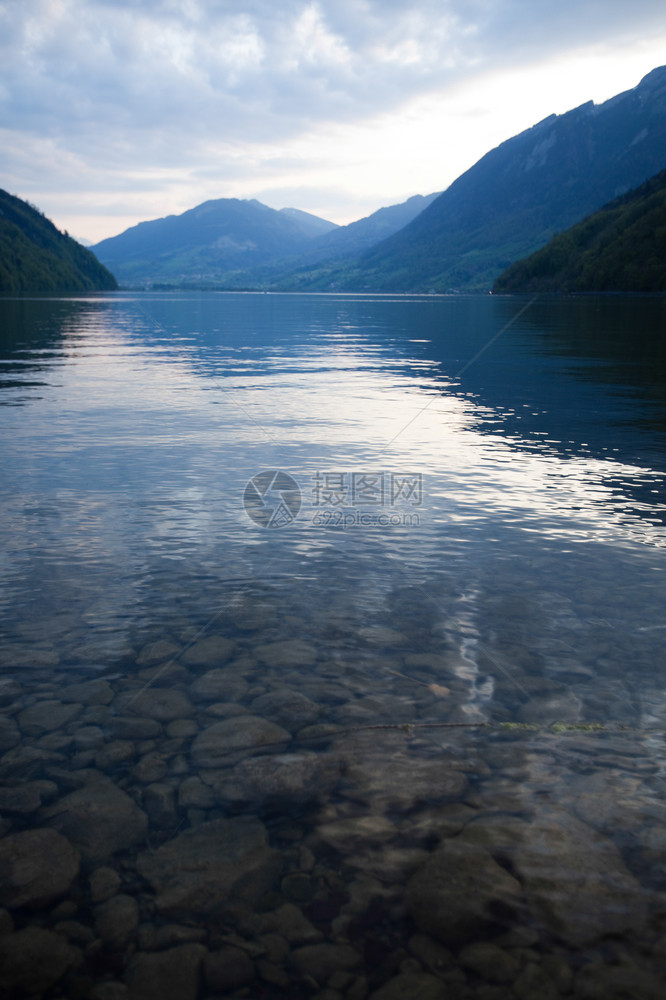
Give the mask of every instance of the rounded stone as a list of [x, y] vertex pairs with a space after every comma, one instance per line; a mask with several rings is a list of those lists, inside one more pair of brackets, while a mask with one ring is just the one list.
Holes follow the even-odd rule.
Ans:
[[14, 834], [0, 840], [0, 870], [2, 877], [0, 884], [0, 905], [11, 909], [19, 907], [41, 907], [66, 894], [80, 869], [80, 854], [64, 836], [52, 829], [35, 829]]
[[207, 954], [207, 949], [200, 944], [192, 943], [171, 948], [166, 951], [152, 953], [138, 952], [131, 960], [125, 977], [130, 997], [142, 1000], [196, 1000], [199, 993], [199, 984], [202, 964]]
[[255, 977], [254, 964], [245, 952], [238, 948], [228, 946], [207, 955], [204, 960], [203, 968], [204, 982], [209, 989], [217, 993], [224, 993], [241, 988], [249, 984]]
[[321, 943], [302, 947], [292, 951], [289, 957], [289, 964], [298, 975], [311, 977], [322, 986], [335, 972], [353, 970], [361, 964], [361, 955], [349, 945]]
[[253, 713], [271, 720], [295, 733], [307, 726], [314, 724], [320, 713], [320, 708], [316, 703], [301, 693], [287, 688], [269, 692], [256, 698], [250, 706]]
[[495, 861], [488, 851], [455, 839], [444, 842], [412, 877], [407, 886], [406, 901], [409, 914], [419, 928], [445, 944], [468, 941], [472, 937], [504, 923], [514, 923], [523, 903], [520, 883]]
[[189, 689], [192, 699], [199, 701], [239, 702], [250, 688], [244, 677], [235, 674], [224, 668], [216, 668], [208, 671], [193, 682]]
[[493, 983], [503, 983], [513, 982], [518, 975], [519, 964], [515, 958], [492, 942], [475, 942], [462, 949], [459, 955], [459, 960], [462, 966], [470, 970], [482, 978]]
[[112, 868], [103, 866], [94, 870], [89, 877], [89, 882], [92, 902], [101, 902], [113, 896], [118, 890], [122, 882], [121, 878], [117, 872]]
[[283, 750], [291, 740], [291, 734], [275, 724], [256, 716], [248, 716], [244, 715], [215, 723], [200, 732], [193, 742], [191, 750], [191, 757], [193, 766], [203, 768], [215, 768], [231, 766], [247, 755], [271, 752], [275, 753]]
[[266, 828], [258, 820], [240, 818], [213, 820], [187, 830], [153, 851], [140, 854], [137, 863], [138, 871], [154, 886], [158, 911], [162, 913], [215, 914], [235, 895], [245, 899], [255, 898], [267, 889], [282, 867], [282, 857], [269, 847]]
[[213, 785], [216, 797], [221, 804], [245, 802], [266, 805], [286, 806], [316, 801], [327, 796], [340, 779], [340, 767], [338, 761], [329, 755], [318, 755], [313, 752], [274, 754], [268, 756], [248, 757], [230, 771], [223, 771], [220, 780], [216, 780]]
[[172, 659], [180, 653], [181, 647], [168, 640], [160, 639], [144, 646], [138, 656], [136, 661], [138, 666], [148, 666]]
[[0, 719], [0, 752], [3, 752], [16, 746], [20, 741], [20, 732], [14, 720], [2, 717]]
[[96, 930], [100, 938], [111, 948], [121, 949], [136, 932], [138, 926], [139, 912], [138, 904], [134, 898], [123, 894], [117, 894], [96, 908], [94, 916]]
[[212, 635], [201, 639], [185, 650], [180, 658], [183, 663], [194, 665], [220, 664], [226, 662], [230, 657], [235, 647], [235, 643], [219, 635]]
[[129, 796], [108, 779], [103, 778], [71, 793], [43, 811], [43, 817], [49, 825], [66, 835], [80, 851], [83, 858], [88, 864], [96, 866], [105, 861], [115, 852], [133, 847], [142, 842], [148, 826], [146, 815]]
[[317, 651], [313, 646], [302, 640], [295, 639], [266, 644], [257, 647], [254, 651], [257, 658], [270, 667], [310, 666], [317, 660]]
[[70, 967], [77, 965], [81, 958], [80, 950], [69, 944], [64, 937], [59, 934], [37, 927], [28, 927], [15, 933], [0, 938], [0, 988], [9, 997], [27, 994], [32, 996], [41, 994], [56, 984]]
[[65, 704], [58, 700], [49, 700], [36, 703], [19, 714], [18, 721], [22, 732], [29, 736], [38, 736], [62, 728], [74, 719], [82, 711], [83, 707], [80, 703], [69, 703]]
[[188, 696], [181, 690], [174, 688], [159, 688], [151, 686], [131, 694], [126, 694], [117, 699], [117, 703], [122, 710], [134, 715], [145, 717], [161, 722], [170, 722], [174, 720], [188, 718], [194, 714], [194, 708]]

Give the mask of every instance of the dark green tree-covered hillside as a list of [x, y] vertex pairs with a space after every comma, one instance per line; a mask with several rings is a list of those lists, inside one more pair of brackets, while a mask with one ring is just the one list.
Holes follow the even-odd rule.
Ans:
[[557, 235], [544, 247], [527, 258], [509, 267], [496, 281], [493, 292], [547, 292], [666, 292], [666, 169], [636, 189], [616, 199], [563, 233]]
[[21, 294], [29, 292], [50, 293], [108, 290], [118, 288], [115, 278], [97, 259], [93, 253], [59, 230], [36, 209], [24, 201], [0, 189], [0, 293]]

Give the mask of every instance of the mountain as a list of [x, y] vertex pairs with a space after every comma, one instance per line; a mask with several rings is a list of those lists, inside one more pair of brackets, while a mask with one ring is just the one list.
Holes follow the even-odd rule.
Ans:
[[546, 292], [589, 292], [593, 291], [650, 292], [666, 292], [666, 169], [630, 193], [614, 200], [565, 232], [556, 236], [544, 247], [525, 260], [515, 263], [496, 280], [493, 292], [539, 291]]
[[438, 192], [427, 196], [416, 195], [401, 204], [381, 208], [369, 216], [340, 227], [318, 240], [314, 251], [320, 259], [344, 257], [363, 251], [378, 243], [401, 229], [410, 222], [438, 197]]
[[112, 238], [106, 239], [95, 245], [94, 251], [104, 263], [111, 267], [122, 281], [133, 283], [163, 282], [177, 284], [214, 284], [230, 282], [236, 273], [258, 266], [275, 257], [298, 253], [317, 237], [336, 228], [335, 224], [296, 209], [274, 210], [255, 200], [218, 199], [206, 202], [180, 215], [141, 223]]
[[38, 210], [26, 202], [0, 189], [0, 292], [14, 294], [29, 292], [62, 293], [80, 291], [113, 290], [118, 287], [114, 276], [100, 264], [94, 254], [66, 234], [61, 232]]
[[[666, 164], [666, 66], [653, 70], [637, 86], [597, 106], [591, 101], [565, 114], [551, 116], [492, 150], [461, 176], [407, 226], [366, 253], [325, 275], [324, 280], [315, 270], [309, 288], [338, 287], [345, 290], [412, 291], [487, 290], [508, 265], [544, 245], [554, 235], [660, 171]], [[301, 276], [301, 287], [308, 287]]]
[[301, 282], [308, 288], [314, 277], [312, 271], [313, 265], [317, 265], [317, 282], [324, 287], [330, 283], [330, 275], [334, 273], [340, 262], [355, 257], [400, 230], [432, 203], [439, 193], [426, 196], [416, 195], [399, 204], [381, 208], [370, 215], [345, 226], [341, 226], [318, 239], [308, 246], [307, 251], [298, 260], [290, 259], [279, 262], [270, 272], [262, 276], [275, 290], [299, 290]]

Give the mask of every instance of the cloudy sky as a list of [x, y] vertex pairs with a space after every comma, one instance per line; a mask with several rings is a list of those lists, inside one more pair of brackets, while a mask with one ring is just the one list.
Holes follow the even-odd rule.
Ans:
[[295, 206], [343, 224], [416, 194], [441, 190], [493, 146], [554, 112], [560, 113], [591, 99], [598, 102], [636, 85], [649, 70], [666, 63], [666, 10], [661, 0], [245, 0], [0, 0], [0, 186], [38, 205], [60, 228], [94, 241], [116, 234], [138, 221], [184, 211], [211, 197], [254, 197], [275, 208]]

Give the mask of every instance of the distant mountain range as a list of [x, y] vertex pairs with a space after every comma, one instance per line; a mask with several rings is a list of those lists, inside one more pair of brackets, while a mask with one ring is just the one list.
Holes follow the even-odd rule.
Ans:
[[636, 87], [597, 106], [590, 102], [561, 116], [553, 115], [489, 152], [398, 233], [347, 265], [315, 276], [310, 287], [323, 287], [323, 281], [348, 290], [411, 291], [488, 290], [505, 267], [544, 245], [556, 233], [577, 222], [609, 201], [648, 179], [666, 166], [666, 66], [653, 70]]
[[285, 274], [308, 272], [314, 263], [344, 260], [372, 246], [402, 228], [438, 195], [417, 196], [402, 204], [382, 209], [345, 227], [292, 208], [274, 210], [255, 200], [221, 199], [209, 201], [179, 215], [142, 223], [94, 246], [94, 252], [123, 282], [137, 284], [156, 283], [237, 287], [274, 285]]
[[97, 259], [94, 254], [66, 234], [61, 232], [38, 210], [26, 202], [0, 189], [0, 292], [14, 294], [33, 293], [51, 293], [108, 290], [118, 288], [115, 278]]
[[413, 291], [487, 291], [507, 266], [544, 246], [553, 236], [666, 168], [666, 66], [653, 70], [637, 86], [597, 106], [591, 101], [563, 115], [552, 115], [489, 152], [441, 194], [412, 198], [342, 228], [292, 208], [278, 212], [255, 201], [224, 199], [208, 202], [179, 216], [143, 223], [95, 246], [94, 251], [124, 282], [286, 290]]
[[498, 292], [666, 292], [666, 169], [631, 192], [611, 202], [565, 232], [556, 236], [544, 247], [525, 260], [515, 263], [496, 280], [493, 291]]

